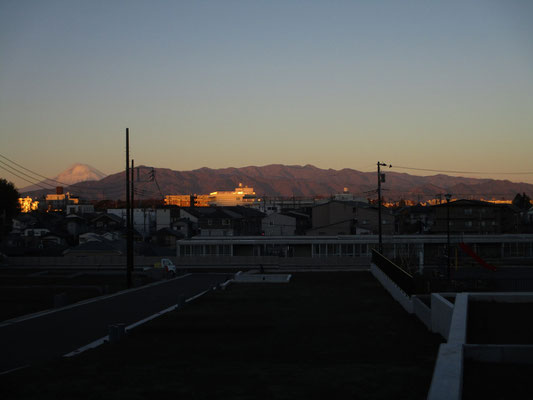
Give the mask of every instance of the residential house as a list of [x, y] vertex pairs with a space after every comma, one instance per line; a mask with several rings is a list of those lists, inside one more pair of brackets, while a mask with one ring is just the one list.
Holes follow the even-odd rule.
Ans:
[[262, 231], [265, 236], [287, 236], [296, 234], [296, 219], [295, 217], [279, 213], [271, 213], [263, 218], [262, 223]]
[[157, 231], [155, 235], [157, 245], [165, 247], [169, 247], [175, 249], [176, 247], [176, 242], [181, 239], [185, 237], [180, 231], [172, 229], [167, 227], [168, 228], [163, 228]]
[[395, 213], [396, 225], [395, 233], [402, 234], [420, 234], [429, 233], [433, 226], [435, 219], [435, 208], [428, 206], [423, 206], [419, 204], [413, 206], [400, 207]]
[[[156, 231], [156, 209], [135, 208], [133, 211], [133, 223], [134, 229], [140, 233], [144, 238], [148, 237], [151, 233]], [[126, 218], [126, 209], [108, 209], [107, 212], [109, 214], [115, 215], [121, 218], [125, 224]]]
[[22, 214], [12, 219], [12, 233], [17, 234], [22, 234], [25, 230], [27, 228], [34, 226], [38, 223], [38, 219], [32, 214]]
[[67, 204], [66, 207], [66, 214], [91, 214], [95, 212], [94, 207], [94, 205], [90, 204]]
[[194, 231], [203, 236], [231, 236], [254, 235], [261, 235], [262, 229], [261, 221], [265, 214], [252, 208], [240, 206], [232, 207], [220, 207], [184, 208], [180, 210], [181, 217], [191, 222]]
[[88, 231], [88, 223], [86, 219], [75, 214], [70, 214], [65, 217], [65, 222], [66, 232], [73, 237], [77, 238], [80, 234]]
[[124, 226], [124, 221], [118, 215], [106, 213], [103, 213], [93, 218], [91, 222], [92, 226], [98, 230], [105, 231], [112, 231], [120, 229]]
[[[379, 230], [378, 218], [378, 208], [363, 202], [353, 201], [340, 201], [335, 200], [314, 206], [312, 210], [312, 228], [306, 232], [306, 235], [316, 236], [320, 235], [333, 236], [338, 235], [371, 234], [377, 234]], [[392, 234], [394, 231], [394, 219], [391, 211], [386, 208], [382, 208], [382, 234]]]
[[517, 207], [507, 204], [496, 204], [488, 202], [476, 200], [467, 200], [463, 199], [432, 206], [435, 211], [435, 224], [432, 229], [432, 233], [447, 233], [448, 210], [449, 212], [449, 228], [451, 234], [492, 234], [517, 233], [520, 217], [520, 211]]
[[312, 227], [311, 218], [310, 214], [303, 212], [293, 210], [283, 211], [283, 214], [291, 217], [295, 218], [296, 222], [296, 230], [295, 235], [305, 235], [305, 232]]

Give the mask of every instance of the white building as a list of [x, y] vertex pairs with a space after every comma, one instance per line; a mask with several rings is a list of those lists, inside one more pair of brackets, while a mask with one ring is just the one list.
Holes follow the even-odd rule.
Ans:
[[262, 230], [265, 236], [290, 236], [295, 235], [296, 227], [296, 218], [281, 214], [277, 213], [272, 213], [263, 218], [262, 223]]
[[251, 205], [258, 201], [256, 194], [253, 189], [246, 186], [243, 187], [242, 183], [239, 183], [239, 187], [238, 187], [233, 191], [218, 191], [210, 193], [209, 198], [209, 204], [219, 206], [246, 206]]
[[[137, 208], [133, 210], [133, 228], [138, 232], [144, 237], [149, 235], [156, 230], [157, 224], [157, 219], [156, 210], [152, 209], [141, 209]], [[125, 223], [126, 219], [126, 209], [108, 209], [106, 213], [115, 215], [121, 218]]]

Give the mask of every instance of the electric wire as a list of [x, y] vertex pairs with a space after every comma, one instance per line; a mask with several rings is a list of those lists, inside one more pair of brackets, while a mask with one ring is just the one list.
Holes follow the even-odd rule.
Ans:
[[533, 171], [525, 172], [524, 171], [518, 172], [499, 172], [483, 171], [485, 172], [479, 171], [469, 171], [447, 170], [441, 170], [424, 168], [408, 167], [402, 166], [392, 165], [392, 168], [411, 170], [424, 171], [428, 172], [449, 173], [459, 173], [470, 174], [503, 175], [532, 175]]
[[35, 185], [47, 190], [49, 190], [52, 188], [48, 188], [40, 185], [39, 184], [29, 180], [9, 170], [2, 166], [0, 166], [0, 168], [17, 177], [27, 182]]
[[100, 188], [89, 187], [85, 187], [86, 184], [83, 182], [71, 184], [59, 181], [55, 179], [50, 178], [35, 172], [0, 154], [0, 157], [21, 168], [39, 177], [44, 179], [46, 181], [42, 181], [37, 178], [33, 177], [6, 163], [0, 160], [0, 162], [19, 173], [31, 178], [35, 181], [29, 181], [20, 177], [19, 175], [12, 174], [28, 182], [38, 186], [42, 187], [41, 184], [45, 184], [51, 186], [51, 188], [44, 188], [48, 190], [55, 188], [56, 185], [46, 182], [47, 181], [55, 182], [60, 184], [66, 187], [73, 187], [75, 188], [80, 187], [84, 190], [101, 192]]

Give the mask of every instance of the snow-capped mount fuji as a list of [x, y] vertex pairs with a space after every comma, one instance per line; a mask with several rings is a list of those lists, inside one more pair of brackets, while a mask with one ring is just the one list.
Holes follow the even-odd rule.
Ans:
[[79, 164], [75, 164], [54, 178], [54, 180], [68, 184], [73, 184], [86, 181], [97, 181], [108, 176], [95, 168], [86, 164]]
[[76, 163], [52, 179], [45, 179], [37, 184], [28, 186], [20, 189], [20, 192], [27, 192], [47, 188], [53, 188], [57, 186], [66, 186], [87, 181], [98, 181], [106, 177], [107, 175], [87, 164]]

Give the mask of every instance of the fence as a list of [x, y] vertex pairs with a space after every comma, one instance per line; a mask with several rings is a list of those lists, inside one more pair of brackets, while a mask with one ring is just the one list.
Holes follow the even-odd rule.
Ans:
[[403, 291], [410, 297], [414, 292], [414, 282], [413, 277], [395, 264], [373, 249], [372, 252], [372, 263], [376, 265], [380, 269]]

